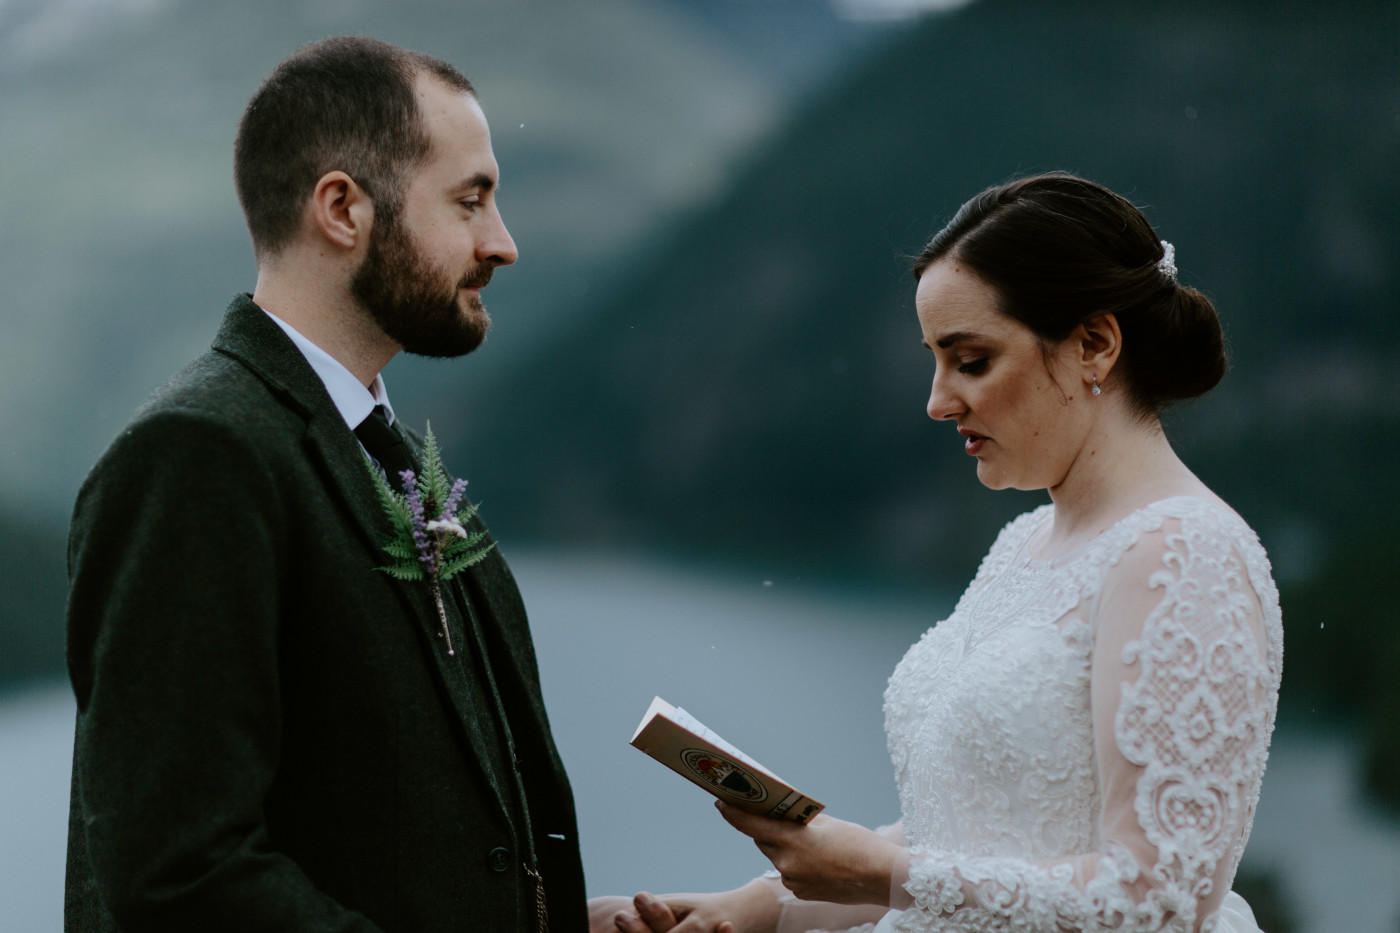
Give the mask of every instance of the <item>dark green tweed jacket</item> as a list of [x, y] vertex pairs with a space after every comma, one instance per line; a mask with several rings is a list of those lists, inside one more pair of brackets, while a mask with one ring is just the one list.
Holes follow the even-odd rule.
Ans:
[[[212, 349], [153, 395], [101, 459], [79, 494], [71, 530], [68, 664], [78, 703], [67, 875], [66, 929], [82, 931], [356, 931], [533, 930], [537, 927], [533, 883], [525, 871], [534, 850], [546, 887], [553, 931], [587, 929], [573, 800], [546, 721], [525, 611], [513, 578], [498, 552], [454, 580], [451, 621], [457, 657], [445, 654], [428, 588], [378, 573], [387, 526], [362, 451], [307, 362], [275, 324], [244, 295], [233, 302]], [[532, 829], [530, 837], [495, 710], [507, 710]], [[494, 675], [494, 687], [479, 676], [482, 651]]]

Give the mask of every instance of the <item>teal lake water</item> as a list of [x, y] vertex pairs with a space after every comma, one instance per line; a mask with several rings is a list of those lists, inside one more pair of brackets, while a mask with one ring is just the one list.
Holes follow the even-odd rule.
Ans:
[[[599, 555], [530, 553], [510, 555], [531, 614], [552, 725], [575, 787], [590, 894], [718, 888], [739, 884], [768, 867], [749, 841], [730, 830], [714, 812], [710, 798], [626, 743], [654, 694], [684, 707], [762, 763], [825, 802], [833, 815], [872, 825], [897, 819], [898, 805], [883, 733], [882, 695], [887, 676], [910, 643], [951, 608], [953, 594], [928, 596], [847, 590], [765, 576], [709, 573]], [[1285, 721], [1276, 736], [1246, 866], [1275, 873], [1299, 928], [1307, 933], [1395, 933], [1400, 927], [1400, 823], [1361, 798], [1357, 784], [1358, 745], [1344, 728], [1292, 727]], [[0, 928], [24, 933], [60, 930], [73, 706], [66, 684], [56, 683], [7, 696], [0, 707]]]

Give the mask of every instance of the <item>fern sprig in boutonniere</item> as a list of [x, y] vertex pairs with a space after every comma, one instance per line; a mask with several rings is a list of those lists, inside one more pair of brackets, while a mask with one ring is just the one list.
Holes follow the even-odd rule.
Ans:
[[495, 545], [482, 545], [486, 531], [468, 532], [466, 527], [477, 512], [476, 506], [464, 503], [465, 479], [452, 480], [445, 471], [435, 438], [429, 426], [426, 432], [421, 478], [409, 469], [400, 474], [406, 492], [400, 493], [391, 487], [382, 471], [370, 465], [382, 505], [392, 524], [392, 535], [382, 546], [394, 562], [378, 569], [400, 580], [412, 582], [426, 581], [432, 594], [449, 656], [455, 653], [450, 636], [442, 595], [442, 584], [453, 576], [481, 561]]

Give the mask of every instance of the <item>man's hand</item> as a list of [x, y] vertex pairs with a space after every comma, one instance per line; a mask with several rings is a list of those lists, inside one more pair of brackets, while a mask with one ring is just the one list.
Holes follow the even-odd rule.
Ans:
[[[648, 892], [640, 892], [632, 899], [616, 896], [595, 898], [588, 902], [589, 920], [589, 933], [666, 933], [675, 929], [680, 920], [667, 904]], [[732, 926], [727, 933], [733, 933]]]
[[643, 891], [630, 901], [619, 897], [598, 898], [589, 902], [590, 933], [774, 933], [780, 911], [777, 897], [771, 885], [761, 878], [733, 891], [705, 894], [669, 894], [658, 896]]
[[618, 929], [614, 919], [620, 912], [631, 909], [633, 904], [631, 899], [620, 896], [604, 896], [591, 899], [587, 902], [589, 933], [617, 933]]
[[721, 814], [734, 828], [754, 839], [756, 845], [780, 873], [783, 885], [798, 898], [844, 904], [871, 904], [885, 906], [889, 903], [892, 872], [901, 847], [863, 826], [820, 815], [805, 824], [759, 816], [716, 802]]

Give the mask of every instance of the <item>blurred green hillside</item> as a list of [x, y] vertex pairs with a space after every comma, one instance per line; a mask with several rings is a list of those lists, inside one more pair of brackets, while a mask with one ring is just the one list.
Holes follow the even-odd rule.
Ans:
[[[6, 298], [0, 304], [0, 394], [13, 401], [0, 410], [0, 683], [61, 671], [62, 549], [71, 504], [84, 474], [147, 393], [207, 346], [230, 297], [253, 286], [253, 263], [231, 181], [232, 140], [245, 102], [275, 63], [303, 43], [336, 33], [370, 34], [446, 57], [473, 77], [488, 112], [503, 173], [502, 205], [525, 259], [491, 284], [497, 323], [489, 350], [460, 365], [472, 380], [511, 370], [570, 313], [575, 296], [606, 289], [624, 271], [636, 248], [679, 213], [707, 200], [795, 99], [829, 80], [882, 32], [842, 21], [820, 2], [772, 0], [750, 17], [743, 3], [682, 0], [521, 0], [505, 5], [486, 0], [252, 0], [235, 4], [196, 0], [144, 0], [140, 2], [15, 0], [0, 4], [0, 274]], [[410, 360], [391, 369], [396, 401], [412, 410], [442, 415], [446, 406], [426, 401], [450, 369]]]
[[[923, 415], [932, 362], [919, 345], [907, 259], [971, 193], [1016, 174], [1061, 167], [1127, 193], [1176, 247], [1183, 278], [1215, 298], [1234, 350], [1235, 369], [1216, 393], [1171, 415], [1168, 428], [1189, 463], [1256, 526], [1276, 562], [1288, 631], [1285, 712], [1367, 714], [1377, 737], [1400, 720], [1400, 683], [1384, 658], [1400, 658], [1399, 503], [1392, 480], [1400, 433], [1400, 4], [1194, 0], [1167, 5], [987, 0], [870, 42], [859, 66], [811, 98], [787, 96], [768, 72], [713, 35], [691, 33], [698, 5], [608, 1], [607, 13], [637, 38], [602, 52], [566, 42], [598, 27], [581, 13], [562, 14], [554, 44], [534, 41], [541, 4], [505, 5], [487, 35], [433, 32], [447, 7], [423, 0], [402, 18], [369, 4], [358, 28], [462, 61], [458, 44], [484, 55], [482, 85], [524, 260], [492, 283], [493, 339], [478, 358], [444, 367], [396, 360], [388, 375], [401, 416], [433, 425], [501, 540], [669, 553], [804, 581], [850, 578], [960, 585], [1003, 522], [1042, 497], [983, 491], [951, 428]], [[3, 371], [46, 387], [36, 415], [10, 426], [31, 453], [53, 446], [53, 424], [74, 424], [53, 499], [70, 501], [77, 478], [145, 390], [207, 343], [223, 301], [252, 281], [236, 210], [224, 173], [237, 112], [251, 88], [234, 52], [257, 48], [256, 76], [302, 39], [329, 28], [311, 3], [184, 7], [175, 32], [135, 36], [151, 53], [96, 61], [85, 79], [62, 61], [25, 72], [25, 94], [0, 94], [0, 118], [11, 123], [23, 108], [76, 107], [68, 121], [0, 157], [0, 172], [36, 171], [65, 157], [90, 123], [111, 131], [114, 174], [80, 180], [84, 199], [60, 201], [71, 217], [113, 189], [132, 222], [83, 226], [71, 254], [39, 260], [24, 228], [0, 232], [17, 343], [0, 352]], [[10, 560], [0, 593], [0, 674], [57, 668], [63, 511], [20, 475], [35, 469], [6, 450], [0, 473], [26, 520], [0, 509]], [[118, 96], [135, 85], [155, 95], [145, 139], [112, 122]], [[4, 196], [37, 216], [66, 176], [56, 168], [43, 184]], [[259, 40], [207, 52], [225, 32]], [[173, 154], [194, 148], [212, 155], [188, 166]], [[512, 42], [535, 50], [512, 71]], [[114, 72], [111, 91], [92, 87], [104, 67]], [[168, 86], [166, 71], [204, 78]], [[1400, 754], [1378, 739], [1374, 761]], [[0, 68], [0, 92], [21, 80]]]
[[932, 363], [919, 345], [907, 260], [968, 195], [1018, 173], [1055, 168], [1074, 170], [1129, 194], [1176, 247], [1184, 281], [1202, 287], [1218, 303], [1233, 347], [1234, 369], [1220, 391], [1173, 416], [1170, 429], [1189, 460], [1260, 529], [1287, 581], [1306, 579], [1357, 526], [1393, 522], [1398, 499], [1387, 489], [1400, 406], [1400, 96], [1400, 6], [1191, 3], [1154, 6], [986, 1], [948, 20], [930, 20], [804, 114], [738, 183], [634, 262], [629, 280], [591, 304], [535, 359], [474, 394], [487, 397], [454, 438], [497, 518], [520, 534], [586, 542], [656, 541], [709, 553], [783, 555], [829, 570], [965, 578], [1000, 523], [1038, 499], [981, 491], [951, 427], [931, 425], [923, 410]]
[[1377, 662], [1400, 643], [1395, 465], [1400, 439], [1400, 5], [1190, 2], [1156, 6], [984, 1], [947, 20], [928, 20], [803, 114], [734, 186], [637, 260], [629, 280], [596, 301], [531, 362], [472, 394], [487, 399], [449, 437], [501, 534], [628, 548], [655, 546], [694, 557], [781, 569], [792, 577], [966, 580], [1001, 523], [1042, 497], [982, 490], [951, 426], [930, 424], [923, 411], [932, 362], [919, 345], [907, 259], [971, 193], [1016, 174], [1061, 167], [1128, 193], [1176, 248], [1183, 279], [1216, 299], [1233, 348], [1234, 371], [1212, 396], [1171, 414], [1168, 429], [1189, 463], [1257, 527], [1277, 566], [1289, 636], [1285, 704], [1296, 710], [1400, 711], [1400, 683]]
[[499, 320], [491, 352], [470, 360], [472, 371], [509, 369], [559, 321], [576, 295], [605, 287], [639, 238], [654, 235], [658, 222], [713, 198], [733, 164], [769, 132], [811, 70], [837, 67], [851, 39], [829, 13], [794, 35], [787, 65], [768, 62], [759, 50], [743, 50], [680, 0], [527, 0], [505, 4], [481, 0], [251, 0], [234, 4], [203, 0], [73, 1], [62, 4], [15, 0], [0, 7], [0, 271], [6, 339], [0, 342], [0, 393], [23, 396], [26, 404], [0, 407], [0, 497], [64, 518], [81, 477], [143, 397], [206, 345], [230, 296], [253, 285], [253, 262], [232, 185], [232, 142], [245, 103], [274, 64], [303, 43], [333, 33], [368, 33], [452, 59], [475, 79], [492, 124], [502, 175], [501, 202], [525, 260], [492, 285]]

